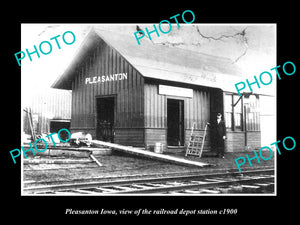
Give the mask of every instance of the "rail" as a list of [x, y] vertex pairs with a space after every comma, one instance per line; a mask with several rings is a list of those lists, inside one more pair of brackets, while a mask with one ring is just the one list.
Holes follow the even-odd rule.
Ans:
[[216, 187], [228, 187], [234, 185], [238, 185], [246, 187], [245, 185], [252, 185], [253, 190], [266, 187], [274, 187], [274, 169], [265, 169], [263, 170], [252, 170], [240, 172], [200, 174], [189, 174], [158, 177], [140, 178], [132, 177], [128, 179], [124, 179], [120, 178], [111, 180], [107, 180], [92, 182], [80, 182], [78, 181], [69, 183], [42, 185], [25, 187], [23, 190], [25, 194], [69, 194], [73, 195], [82, 194], [107, 195], [122, 194], [149, 194], [162, 193], [173, 194], [182, 192], [183, 193], [216, 193]]

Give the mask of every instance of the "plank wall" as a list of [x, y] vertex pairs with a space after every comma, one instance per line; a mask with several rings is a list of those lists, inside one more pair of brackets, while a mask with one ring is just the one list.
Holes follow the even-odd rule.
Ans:
[[[89, 54], [76, 72], [77, 73], [72, 83], [72, 113], [71, 130], [76, 131], [80, 131], [85, 130], [91, 133], [94, 139], [96, 130], [96, 98], [102, 96], [115, 96], [115, 118], [116, 140], [117, 144], [121, 140], [125, 141], [125, 137], [120, 137], [127, 134], [129, 128], [131, 131], [133, 128], [138, 129], [142, 128], [144, 123], [143, 116], [144, 105], [143, 90], [143, 77], [114, 49], [102, 41], [100, 41], [93, 51]], [[89, 77], [110, 75], [118, 73], [127, 73], [127, 79], [115, 81], [100, 82], [92, 84], [85, 84], [85, 78]], [[140, 132], [130, 132], [134, 135]]]
[[195, 130], [200, 132], [204, 130], [206, 122], [209, 122], [210, 118], [210, 92], [206, 90], [196, 89], [193, 90], [193, 98], [178, 97], [163, 95], [158, 94], [158, 84], [152, 83], [145, 83], [145, 92], [144, 96], [145, 100], [144, 112], [145, 116], [145, 145], [152, 145], [156, 142], [160, 142], [166, 145], [167, 131], [167, 98], [175, 99], [179, 99], [184, 100], [184, 120], [185, 136], [185, 140], [188, 140], [193, 123], [195, 123]]

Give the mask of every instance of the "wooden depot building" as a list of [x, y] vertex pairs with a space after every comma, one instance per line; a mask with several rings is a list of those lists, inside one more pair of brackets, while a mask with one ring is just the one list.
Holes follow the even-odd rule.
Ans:
[[[245, 95], [240, 99], [235, 90], [234, 84], [241, 81], [242, 72], [229, 59], [159, 44], [155, 44], [144, 38], [138, 46], [134, 37], [94, 28], [88, 33], [80, 47], [76, 56], [63, 74], [53, 83], [52, 88], [72, 90], [71, 132], [85, 131], [92, 134], [93, 139], [101, 140], [125, 145], [147, 147], [159, 142], [166, 146], [183, 146], [187, 144], [192, 127], [195, 123], [195, 132], [203, 133], [206, 123], [216, 118], [216, 113], [221, 112], [226, 123], [227, 131], [226, 151], [241, 151], [247, 146], [254, 149], [260, 147], [261, 131], [260, 133], [259, 95]], [[204, 148], [210, 150], [213, 142], [211, 132], [208, 128], [208, 133]]]

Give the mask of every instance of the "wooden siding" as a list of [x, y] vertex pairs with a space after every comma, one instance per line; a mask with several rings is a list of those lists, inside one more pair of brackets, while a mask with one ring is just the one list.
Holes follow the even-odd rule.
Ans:
[[158, 85], [156, 84], [150, 84], [146, 83], [144, 89], [144, 93], [145, 103], [144, 107], [145, 124], [145, 128], [166, 128], [167, 126], [167, 99], [166, 95], [159, 95], [158, 92]]
[[145, 146], [152, 146], [152, 148], [155, 144], [155, 143], [159, 142], [164, 144], [164, 146], [166, 146], [167, 138], [167, 129], [163, 128], [146, 128], [145, 131]]
[[[25, 101], [27, 102], [22, 102], [23, 108], [26, 110], [30, 108], [32, 113], [33, 117], [37, 116], [36, 126], [34, 128], [37, 134], [44, 133], [50, 133], [50, 120], [54, 119], [57, 120], [71, 120], [71, 102], [72, 96], [71, 91], [52, 89], [49, 88], [44, 90], [43, 92], [35, 92], [29, 97]], [[28, 114], [23, 110], [23, 129], [25, 133], [30, 134], [30, 128], [28, 120]]]
[[210, 93], [206, 91], [196, 90], [194, 90], [193, 97], [194, 98], [187, 98], [185, 102], [185, 117], [186, 121], [185, 121], [187, 130], [188, 129], [192, 129], [193, 123], [195, 123], [195, 129], [204, 129], [206, 124], [206, 123], [210, 121]]
[[255, 150], [260, 149], [261, 145], [261, 132], [259, 131], [255, 131], [247, 132], [247, 146], [245, 146], [245, 132], [241, 131], [227, 131], [227, 139], [225, 143], [226, 149], [226, 151], [231, 152], [244, 152], [244, 150], [248, 150], [252, 151]]
[[227, 138], [225, 142], [225, 151], [230, 152], [241, 152], [245, 150], [245, 135], [243, 132], [239, 132], [227, 131]]
[[[102, 41], [99, 41], [99, 43], [91, 53], [89, 54], [76, 72], [77, 74], [72, 83], [72, 89], [73, 93], [72, 98], [72, 114], [71, 129], [76, 130], [84, 129], [91, 130], [96, 129], [96, 97], [105, 96], [115, 96], [115, 128], [139, 128], [143, 127], [143, 100], [143, 77], [114, 49]], [[127, 79], [115, 81], [100, 82], [92, 84], [85, 84], [85, 78], [90, 77], [111, 75], [118, 73], [127, 73]]]
[[[144, 97], [145, 99], [144, 111], [145, 117], [145, 145], [152, 145], [156, 142], [160, 142], [166, 145], [167, 139], [167, 99], [179, 99], [184, 100], [184, 134], [185, 143], [186, 145], [190, 134], [190, 130], [195, 122], [195, 129], [200, 132], [204, 132], [205, 124], [210, 121], [210, 92], [206, 90], [196, 89], [193, 90], [193, 98], [178, 97], [163, 95], [158, 94], [158, 84], [149, 83], [145, 83], [144, 91], [145, 91]], [[209, 144], [210, 140], [208, 138], [205, 147], [207, 149], [209, 149]]]
[[115, 143], [125, 144], [131, 146], [135, 146], [144, 147], [144, 129], [140, 128], [116, 128], [115, 133]]
[[259, 131], [247, 131], [247, 146], [251, 149], [260, 149], [261, 147], [261, 132]]
[[145, 128], [167, 128], [167, 99], [169, 98], [180, 99], [184, 100], [184, 117], [185, 129], [191, 129], [195, 121], [195, 129], [204, 129], [206, 122], [209, 122], [210, 118], [210, 95], [209, 91], [197, 90], [193, 90], [193, 98], [181, 98], [170, 96], [162, 95], [158, 94], [158, 84], [145, 83], [145, 107], [144, 111], [145, 115]]

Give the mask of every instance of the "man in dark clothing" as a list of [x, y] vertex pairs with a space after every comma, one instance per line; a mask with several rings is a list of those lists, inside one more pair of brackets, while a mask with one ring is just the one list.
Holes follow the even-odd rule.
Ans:
[[222, 119], [222, 115], [223, 114], [219, 113], [217, 114], [217, 118], [213, 123], [211, 127], [212, 128], [214, 132], [213, 133], [214, 135], [213, 140], [216, 142], [214, 142], [217, 152], [218, 157], [224, 158], [224, 154], [225, 148], [224, 142], [226, 138], [226, 128], [225, 123]]

